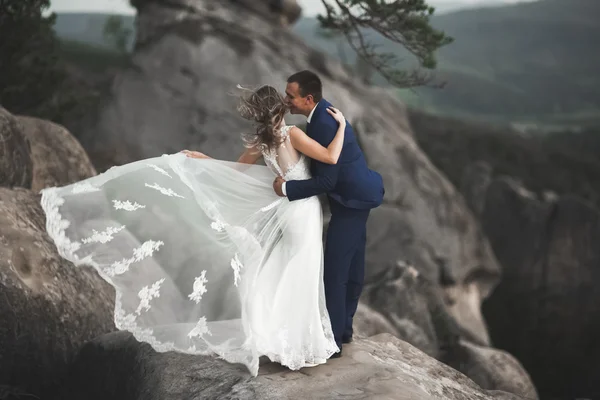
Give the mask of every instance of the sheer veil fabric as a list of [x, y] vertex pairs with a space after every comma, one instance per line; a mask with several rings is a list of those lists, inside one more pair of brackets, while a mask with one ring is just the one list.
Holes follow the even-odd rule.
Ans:
[[113, 168], [99, 175], [65, 187], [43, 189], [42, 206], [46, 214], [46, 227], [61, 256], [78, 266], [91, 265], [116, 291], [114, 318], [117, 329], [131, 331], [139, 341], [148, 342], [157, 352], [174, 351], [203, 355], [215, 354], [229, 362], [244, 364], [252, 375], [257, 376], [260, 355], [264, 355], [294, 370], [307, 366], [324, 363], [337, 350], [326, 308], [323, 285], [322, 210], [317, 197], [292, 202], [277, 196], [272, 189], [274, 174], [290, 179], [309, 179], [308, 159], [293, 150], [285, 127], [282, 131], [287, 137], [277, 149], [262, 149], [267, 166], [241, 164], [211, 159], [191, 159], [182, 154], [166, 155]]

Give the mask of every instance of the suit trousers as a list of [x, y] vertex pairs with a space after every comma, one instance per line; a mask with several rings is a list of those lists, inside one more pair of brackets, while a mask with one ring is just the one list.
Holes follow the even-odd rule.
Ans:
[[324, 284], [327, 308], [329, 314], [336, 343], [341, 350], [343, 340], [351, 338], [353, 333], [353, 319], [363, 287], [365, 272], [366, 226], [370, 210], [363, 210], [347, 208], [330, 199], [330, 206], [332, 215], [327, 232], [324, 259]]

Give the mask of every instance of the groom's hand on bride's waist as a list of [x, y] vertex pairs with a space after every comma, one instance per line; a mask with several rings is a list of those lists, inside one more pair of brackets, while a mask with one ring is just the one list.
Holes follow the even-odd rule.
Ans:
[[279, 177], [276, 177], [273, 183], [273, 188], [276, 194], [280, 196], [280, 197], [284, 197], [286, 196], [285, 191], [285, 182], [286, 182], [283, 178]]

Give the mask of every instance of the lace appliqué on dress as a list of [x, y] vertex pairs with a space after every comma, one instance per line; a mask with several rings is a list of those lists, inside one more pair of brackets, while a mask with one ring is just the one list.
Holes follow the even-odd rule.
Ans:
[[152, 186], [146, 183], [145, 186], [156, 190], [167, 196], [171, 197], [186, 198], [176, 193], [171, 189], [162, 187], [156, 183], [155, 182]]
[[211, 228], [216, 231], [219, 232], [223, 232], [224, 230], [228, 225], [222, 221], [218, 220], [211, 222]]
[[115, 210], [117, 210], [134, 211], [138, 209], [143, 209], [147, 207], [136, 202], [132, 203], [129, 200], [125, 201], [113, 200], [113, 206]]
[[125, 229], [124, 225], [117, 228], [113, 227], [108, 227], [105, 231], [101, 232], [95, 231], [97, 230], [92, 230], [92, 234], [89, 238], [82, 239], [82, 243], [86, 244], [91, 243], [100, 243], [105, 244], [114, 239], [113, 235]]
[[234, 275], [234, 285], [237, 287], [241, 278], [240, 273], [240, 271], [243, 267], [242, 263], [240, 262], [238, 254], [236, 253], [230, 264], [232, 269], [233, 269]]
[[206, 278], [206, 270], [203, 270], [200, 276], [195, 278], [193, 286], [193, 292], [187, 297], [193, 301], [197, 304], [199, 304], [204, 294], [207, 290], [206, 288], [206, 284], [208, 281]]
[[212, 335], [208, 328], [207, 324], [206, 317], [202, 316], [199, 320], [194, 328], [189, 332], [187, 336], [190, 338], [198, 337], [202, 337], [203, 335], [207, 335], [211, 336]]
[[282, 177], [287, 181], [294, 180], [305, 180], [310, 178], [309, 160], [306, 156], [302, 154], [300, 159], [297, 163], [287, 170], [286, 174]]
[[263, 151], [263, 156], [268, 166], [275, 170], [274, 173], [275, 171], [278, 176], [283, 176], [283, 173], [279, 166], [277, 158], [277, 152], [272, 149], [266, 149], [264, 150]]
[[140, 299], [140, 304], [136, 310], [136, 314], [141, 315], [142, 310], [147, 311], [151, 309], [150, 302], [151, 300], [160, 296], [160, 288], [161, 284], [165, 282], [165, 277], [156, 282], [151, 286], [145, 286], [139, 291], [138, 296]]
[[[288, 328], [284, 326], [278, 330], [276, 334], [277, 340], [272, 342], [258, 344], [259, 351], [267, 356], [272, 362], [276, 362], [286, 366], [291, 370], [298, 370], [309, 365], [321, 364], [331, 357], [335, 352], [339, 351], [329, 325], [329, 330], [324, 329], [324, 333], [327, 340], [325, 347], [319, 350], [314, 348], [311, 338], [315, 328], [312, 323], [307, 327], [308, 335], [303, 336], [307, 339], [300, 346], [297, 344], [293, 346], [289, 343], [290, 337]], [[323, 320], [328, 322], [328, 318], [324, 316]]]
[[172, 178], [170, 174], [165, 170], [164, 169], [157, 166], [153, 164], [147, 164], [147, 165], [163, 175], [168, 177], [171, 178]]
[[267, 165], [276, 175], [280, 176], [286, 180], [304, 180], [310, 178], [309, 159], [291, 147], [291, 143], [289, 139], [290, 130], [295, 126], [285, 126], [281, 128], [282, 143], [277, 149], [262, 149], [263, 156]]
[[158, 241], [148, 240], [139, 247], [134, 249], [133, 253], [133, 257], [119, 261], [113, 263], [109, 269], [105, 269], [105, 273], [110, 276], [113, 276], [122, 274], [128, 270], [131, 264], [138, 262], [142, 260], [147, 257], [151, 257], [155, 251], [158, 251], [163, 244], [164, 246], [164, 242]]

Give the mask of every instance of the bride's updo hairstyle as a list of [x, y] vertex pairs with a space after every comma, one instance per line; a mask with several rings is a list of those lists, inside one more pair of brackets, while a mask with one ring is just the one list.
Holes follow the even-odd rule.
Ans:
[[[280, 126], [282, 122], [287, 109], [284, 99], [278, 91], [273, 87], [268, 85], [264, 85], [253, 91], [246, 89], [251, 93], [245, 96], [240, 96], [240, 101], [237, 109], [242, 117], [255, 122], [255, 132], [242, 134], [242, 138], [246, 146], [250, 148], [257, 146], [260, 150], [277, 148], [284, 140], [279, 133]], [[243, 89], [240, 85], [238, 88]]]

